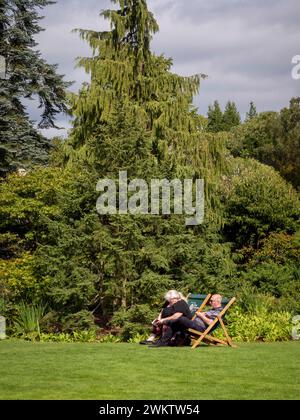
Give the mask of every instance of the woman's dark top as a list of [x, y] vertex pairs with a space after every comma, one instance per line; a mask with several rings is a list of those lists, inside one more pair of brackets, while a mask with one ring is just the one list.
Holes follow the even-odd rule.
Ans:
[[173, 305], [169, 306], [163, 308], [162, 313], [162, 318], [166, 318], [171, 316], [178, 312], [183, 314], [183, 316], [188, 317], [186, 318], [190, 319], [192, 318], [192, 314], [187, 303], [183, 300], [180, 300]]

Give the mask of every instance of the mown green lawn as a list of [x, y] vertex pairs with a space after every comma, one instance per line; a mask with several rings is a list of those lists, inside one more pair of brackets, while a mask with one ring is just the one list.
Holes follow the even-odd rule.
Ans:
[[236, 349], [220, 347], [201, 347], [193, 351], [188, 348], [164, 348], [152, 349], [136, 344], [79, 344], [33, 343], [18, 341], [6, 340], [0, 342], [0, 399], [94, 399], [98, 400], [131, 399], [160, 399], [165, 400], [194, 399], [300, 399], [300, 342], [294, 342], [267, 344], [242, 344]]

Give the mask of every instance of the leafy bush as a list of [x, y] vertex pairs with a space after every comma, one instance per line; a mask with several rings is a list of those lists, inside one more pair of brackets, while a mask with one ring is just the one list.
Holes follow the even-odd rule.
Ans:
[[154, 309], [154, 310], [149, 307], [149, 305], [144, 304], [142, 305], [136, 305], [126, 311], [122, 309], [115, 313], [111, 322], [111, 325], [120, 327], [124, 327], [128, 323], [135, 323], [137, 322], [141, 324], [146, 324], [149, 326], [153, 320], [157, 317], [158, 310]]
[[23, 302], [17, 306], [18, 312], [18, 318], [15, 323], [14, 328], [15, 334], [24, 338], [34, 341], [40, 337], [40, 323], [45, 313], [46, 307], [41, 304], [33, 305], [28, 305]]
[[64, 343], [73, 342], [74, 340], [71, 334], [67, 333], [62, 333], [58, 334], [52, 333], [47, 334], [45, 333], [41, 333], [39, 338], [41, 342], [60, 342]]
[[58, 333], [60, 334], [50, 333], [51, 334], [41, 333], [40, 336], [40, 341], [45, 342], [61, 342], [65, 343], [72, 342], [82, 342], [86, 343], [95, 342], [97, 341], [97, 332], [94, 330], [88, 330], [84, 331], [75, 331], [72, 333]]
[[263, 314], [271, 312], [276, 311], [277, 307], [277, 299], [273, 296], [265, 294], [259, 293], [253, 288], [244, 288], [241, 292], [238, 297], [239, 306], [243, 313], [254, 314], [258, 315], [259, 314]]
[[149, 336], [150, 328], [150, 327], [143, 324], [127, 322], [123, 327], [121, 337], [122, 341], [128, 342], [129, 341], [140, 335], [144, 337], [145, 336]]
[[36, 280], [33, 273], [34, 257], [29, 252], [25, 252], [20, 257], [12, 259], [0, 259], [0, 289], [3, 295], [4, 296], [14, 302], [22, 299], [30, 301], [38, 299], [41, 295], [43, 289], [45, 289], [47, 282], [47, 278], [40, 282]]
[[77, 342], [93, 342], [97, 341], [97, 333], [95, 329], [91, 329], [93, 330], [78, 331], [74, 331], [73, 333], [74, 341]]
[[300, 215], [300, 202], [296, 191], [272, 168], [262, 164], [252, 159], [239, 159], [234, 160], [234, 169], [232, 174], [224, 183], [224, 200], [226, 200], [226, 211], [224, 232], [228, 240], [233, 242], [240, 248], [246, 245], [255, 246], [273, 231], [292, 233], [296, 232], [299, 225]]
[[[264, 311], [260, 313], [242, 313], [241, 308], [235, 308], [228, 315], [227, 319], [228, 323], [227, 328], [230, 335], [234, 341], [241, 342], [263, 341], [265, 342], [286, 341], [291, 338], [292, 324], [291, 320], [292, 320], [291, 314], [287, 312], [271, 312]], [[214, 334], [218, 337], [222, 337], [222, 331], [219, 327]]]
[[158, 311], [157, 309], [152, 309], [147, 305], [136, 305], [126, 311], [122, 310], [115, 313], [110, 325], [121, 327], [122, 328], [121, 339], [122, 341], [134, 343], [138, 342], [148, 337], [150, 332], [151, 326], [151, 322], [157, 317]]
[[81, 330], [81, 331], [94, 329], [92, 328], [95, 327], [93, 314], [87, 310], [83, 310], [76, 313], [68, 315], [62, 319], [63, 329], [63, 330], [68, 332], [77, 331]]

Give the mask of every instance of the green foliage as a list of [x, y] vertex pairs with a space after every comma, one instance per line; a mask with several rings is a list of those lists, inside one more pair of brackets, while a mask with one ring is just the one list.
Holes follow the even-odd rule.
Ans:
[[300, 97], [291, 99], [289, 108], [282, 109], [279, 113], [273, 112], [265, 112], [251, 118], [244, 124], [238, 127], [231, 132], [230, 139], [228, 145], [234, 156], [247, 157], [251, 157], [256, 159], [263, 163], [274, 167], [285, 179], [293, 184], [298, 190], [300, 185], [300, 142]]
[[0, 313], [2, 317], [5, 311], [5, 302], [3, 298], [0, 298]]
[[28, 252], [27, 252], [19, 258], [7, 260], [0, 259], [0, 289], [2, 296], [11, 300], [25, 299], [34, 300], [40, 296], [45, 283], [38, 284], [33, 275], [33, 256]]
[[208, 119], [207, 130], [210, 132], [214, 132], [216, 133], [224, 130], [223, 119], [223, 114], [218, 101], [215, 101], [213, 106], [209, 106], [208, 111]]
[[198, 92], [200, 79], [198, 75], [188, 78], [181, 77], [170, 72], [172, 61], [161, 56], [156, 56], [150, 52], [150, 44], [153, 34], [158, 31], [158, 26], [151, 12], [148, 11], [146, 2], [125, 2], [118, 1], [120, 10], [107, 10], [101, 13], [111, 24], [111, 31], [99, 32], [84, 30], [78, 30], [82, 38], [88, 41], [93, 51], [93, 58], [81, 58], [78, 64], [84, 67], [87, 72], [91, 73], [91, 84], [84, 86], [78, 97], [74, 96], [73, 101], [73, 111], [76, 117], [73, 136], [73, 144], [78, 145], [88, 141], [91, 135], [98, 132], [97, 127], [110, 120], [110, 116], [121, 103], [145, 128], [147, 127], [160, 138], [164, 138], [174, 132], [175, 127], [183, 131], [194, 125], [189, 110], [192, 100], [192, 95]]
[[246, 284], [254, 286], [255, 288], [263, 293], [267, 293], [280, 298], [278, 306], [293, 313], [297, 314], [300, 308], [299, 300], [298, 297], [300, 289], [300, 285], [299, 270], [295, 269], [295, 267], [288, 265], [278, 265], [274, 263], [262, 263], [256, 267], [248, 269], [242, 276], [246, 283]]
[[248, 286], [248, 288], [242, 289], [238, 296], [238, 305], [242, 313], [254, 315], [258, 315], [262, 314], [264, 315], [269, 313], [278, 311], [278, 300], [274, 296], [261, 293], [258, 293], [256, 289]]
[[62, 317], [61, 322], [63, 326], [63, 330], [66, 331], [72, 331], [77, 334], [79, 334], [79, 332], [83, 332], [86, 330], [92, 331], [94, 326], [95, 329], [94, 318], [92, 314], [92, 313], [86, 310], [83, 310], [76, 313], [73, 313], [64, 317]]
[[46, 308], [44, 305], [40, 304], [33, 305], [29, 305], [22, 301], [17, 307], [18, 313], [18, 317], [14, 325], [14, 330], [16, 335], [22, 338], [30, 339], [30, 340], [34, 341], [40, 337], [40, 324], [42, 319], [45, 314]]
[[[283, 232], [277, 233], [274, 232], [260, 242], [258, 248], [246, 247], [239, 251], [233, 256], [240, 270], [240, 278], [244, 288], [239, 291], [239, 301], [243, 302], [245, 297], [256, 304], [260, 302], [270, 310], [274, 309], [288, 311], [294, 314], [299, 313], [300, 307], [300, 303], [298, 297], [300, 290], [299, 274], [300, 254], [300, 245], [297, 240], [299, 234], [289, 235]], [[263, 293], [268, 294], [267, 300], [274, 304], [273, 309], [270, 306], [264, 299], [265, 295], [260, 294]], [[245, 310], [247, 306], [241, 306]], [[278, 298], [273, 302], [274, 297]]]
[[250, 107], [249, 110], [246, 115], [245, 122], [247, 122], [251, 120], [256, 117], [258, 116], [255, 104], [251, 101], [250, 103]]
[[149, 325], [157, 316], [157, 314], [160, 309], [150, 309], [149, 305], [144, 304], [142, 305], [136, 305], [127, 310], [122, 309], [114, 313], [111, 323], [112, 326], [124, 327], [125, 323], [132, 322], [138, 322]]
[[[262, 293], [262, 289], [253, 287], [248, 285], [243, 287], [237, 296], [237, 303], [226, 316], [226, 326], [230, 335], [234, 341], [242, 342], [261, 341], [270, 342], [290, 340], [292, 331], [292, 314], [281, 299], [277, 299], [274, 295]], [[223, 336], [221, 329], [217, 329], [214, 334], [219, 337]]]
[[70, 343], [74, 340], [71, 334], [67, 333], [53, 334], [55, 333], [41, 333], [40, 336], [40, 341], [43, 342], [51, 342], [66, 343]]
[[[269, 313], [266, 311], [261, 311], [254, 313], [244, 313], [238, 308], [232, 310], [226, 318], [228, 323], [227, 328], [230, 335], [233, 340], [239, 342], [266, 341], [264, 342], [286, 341], [291, 339], [292, 325], [292, 318], [290, 313], [286, 312], [273, 312]], [[219, 330], [216, 330], [215, 335], [221, 337], [223, 333]]]
[[239, 248], [243, 245], [251, 245], [255, 247], [272, 232], [283, 232], [294, 233], [299, 226], [300, 204], [297, 194], [290, 185], [286, 183], [274, 169], [261, 164], [254, 160], [237, 159], [233, 162], [235, 168], [231, 177], [226, 179], [224, 183], [224, 200], [226, 200], [226, 220], [224, 230], [229, 240], [235, 243]]
[[292, 235], [289, 235], [283, 232], [277, 233], [273, 232], [266, 238], [262, 241], [259, 249], [246, 249], [245, 252], [250, 260], [249, 265], [253, 267], [259, 264], [264, 263], [273, 262], [280, 265], [283, 265], [287, 263], [292, 264], [296, 266], [300, 264], [300, 242], [298, 241], [299, 231]]
[[228, 101], [225, 107], [224, 114], [222, 111], [218, 101], [215, 101], [213, 106], [209, 105], [208, 112], [207, 131], [217, 133], [223, 131], [230, 131], [233, 127], [238, 126], [241, 122], [240, 115], [234, 102]]
[[26, 251], [31, 251], [35, 249], [38, 243], [42, 243], [47, 241], [47, 222], [51, 219], [56, 219], [60, 216], [59, 205], [59, 196], [64, 184], [62, 169], [46, 168], [37, 168], [36, 170], [29, 173], [25, 176], [13, 175], [9, 176], [6, 182], [0, 183], [0, 240], [3, 245], [1, 252], [1, 258], [4, 259], [19, 257]]
[[135, 341], [140, 336], [144, 337], [148, 335], [150, 331], [149, 327], [145, 326], [145, 324], [141, 324], [136, 322], [126, 322], [123, 327], [121, 337], [122, 341], [129, 342], [133, 340]]
[[1, 1], [0, 8], [0, 56], [4, 57], [6, 62], [6, 77], [0, 79], [1, 98], [0, 103], [0, 176], [5, 176], [9, 172], [24, 168], [28, 168], [35, 164], [46, 164], [51, 146], [49, 140], [44, 137], [34, 128], [33, 123], [29, 118], [24, 105], [24, 99], [32, 99], [37, 96], [39, 103], [39, 107], [42, 111], [41, 120], [39, 124], [39, 128], [55, 127], [55, 118], [58, 113], [67, 111], [65, 89], [71, 84], [63, 81], [63, 76], [57, 75], [57, 66], [48, 64], [41, 56], [40, 52], [36, 50], [37, 44], [35, 40], [36, 36], [43, 29], [38, 25], [40, 18], [38, 10], [53, 3], [52, 1], [42, 0], [23, 1], [12, 0], [8, 1]]
[[60, 334], [51, 333], [45, 334], [47, 333], [41, 333], [39, 337], [40, 342], [47, 342], [70, 343], [79, 342], [84, 343], [92, 343], [98, 341], [97, 334], [97, 332], [93, 329], [94, 330], [74, 331], [71, 333], [58, 333]]
[[241, 120], [240, 115], [234, 102], [228, 101], [225, 108], [223, 116], [223, 130], [226, 131], [230, 131], [233, 127], [238, 126], [241, 122]]
[[[72, 103], [75, 120], [71, 136], [63, 147], [56, 143], [54, 163], [60, 165], [66, 160], [64, 187], [59, 193], [59, 205], [60, 217], [47, 220], [47, 241], [40, 243], [35, 254], [35, 279], [51, 279], [45, 292], [52, 308], [63, 317], [84, 310], [94, 310], [106, 321], [121, 308], [125, 310], [141, 303], [155, 305], [167, 288], [179, 287], [187, 291], [197, 280], [196, 266], [200, 266], [203, 256], [199, 255], [196, 265], [189, 264], [193, 250], [203, 232], [200, 227], [193, 233], [185, 229], [184, 218], [179, 216], [160, 218], [149, 216], [133, 217], [125, 216], [121, 219], [117, 216], [98, 217], [95, 212], [95, 186], [99, 176], [117, 179], [119, 170], [127, 170], [130, 178], [141, 177], [147, 181], [157, 178], [192, 177], [202, 177], [206, 179], [207, 217], [215, 226], [221, 223], [218, 183], [221, 172], [226, 171], [225, 140], [221, 135], [204, 134], [202, 124], [192, 104], [193, 95], [198, 92], [200, 76], [184, 77], [171, 73], [172, 61], [162, 56], [156, 56], [150, 52], [151, 36], [159, 29], [145, 2], [132, 3], [116, 2], [120, 4], [120, 11], [104, 11], [103, 16], [111, 21], [111, 31], [97, 33], [93, 31], [79, 30], [81, 37], [88, 41], [93, 51], [93, 57], [79, 62], [91, 75], [91, 83], [84, 85], [78, 96], [72, 95]], [[210, 276], [215, 274], [211, 269]]]

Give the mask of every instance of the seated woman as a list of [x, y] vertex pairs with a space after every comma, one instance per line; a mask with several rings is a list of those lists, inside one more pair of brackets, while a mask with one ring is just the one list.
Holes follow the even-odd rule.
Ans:
[[162, 329], [162, 336], [157, 342], [153, 343], [151, 347], [158, 347], [171, 345], [171, 340], [175, 333], [180, 332], [184, 330], [180, 324], [178, 324], [178, 320], [179, 320], [183, 317], [187, 319], [192, 319], [192, 314], [188, 305], [181, 293], [174, 291], [170, 291], [169, 300], [170, 304], [165, 308], [163, 309], [162, 314], [163, 316], [157, 321], [157, 325], [159, 325]]
[[169, 290], [164, 297], [166, 302], [161, 311], [157, 319], [152, 322], [153, 327], [151, 335], [145, 340], [140, 342], [140, 344], [153, 344], [165, 331], [168, 327], [164, 323], [164, 321], [172, 320], [176, 320], [183, 315], [190, 319], [192, 317], [188, 306], [182, 294], [175, 290]]

